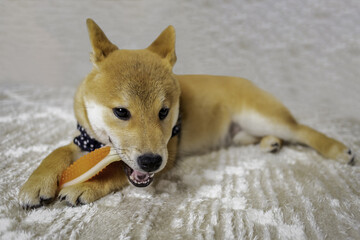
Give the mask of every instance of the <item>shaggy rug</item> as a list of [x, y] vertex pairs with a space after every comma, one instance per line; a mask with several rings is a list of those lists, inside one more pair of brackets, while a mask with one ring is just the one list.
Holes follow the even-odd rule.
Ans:
[[138, 48], [147, 46], [170, 23], [177, 29], [177, 49], [178, 61], [174, 69], [175, 73], [198, 73], [246, 77], [276, 96], [290, 109], [298, 120], [346, 143], [360, 156], [360, 7], [359, 0], [307, 0], [299, 1], [277, 0], [238, 1], [194, 0], [170, 1], [161, 0], [113, 1], [80, 0], [76, 1], [25, 1], [1, 0], [0, 5], [0, 177], [0, 239], [223, 239], [360, 239], [360, 163], [353, 167], [322, 158], [314, 151], [303, 146], [287, 145], [277, 154], [260, 153], [259, 146], [233, 147], [198, 156], [187, 157], [178, 162], [177, 167], [147, 188], [140, 189], [130, 186], [88, 205], [77, 207], [69, 207], [57, 201], [45, 207], [25, 212], [19, 205], [17, 198], [20, 187], [45, 156], [54, 149], [69, 142], [76, 127], [72, 109], [72, 99], [76, 86], [90, 69], [89, 57], [90, 45], [86, 34], [85, 19], [91, 17], [101, 26], [111, 40], [121, 48]]
[[[57, 201], [45, 207], [28, 211], [23, 210], [18, 204], [17, 197], [19, 189], [43, 158], [53, 149], [69, 142], [77, 124], [72, 113], [72, 97], [74, 90], [70, 88], [7, 87], [0, 90], [0, 130], [1, 138], [0, 151], [2, 155], [0, 171], [0, 187], [2, 194], [0, 201], [0, 238], [6, 239], [200, 239], [360, 239], [360, 166], [352, 167], [322, 158], [314, 151], [305, 147], [292, 145], [286, 146], [277, 154], [268, 154], [260, 152], [258, 146], [234, 147], [199, 156], [188, 157], [179, 161], [177, 167], [147, 188], [141, 189], [129, 186], [118, 192], [109, 195], [89, 205], [77, 207], [70, 207]], [[336, 121], [326, 120], [322, 121], [307, 119], [316, 127], [321, 127], [327, 134], [352, 144], [359, 151], [360, 122], [348, 120]]]

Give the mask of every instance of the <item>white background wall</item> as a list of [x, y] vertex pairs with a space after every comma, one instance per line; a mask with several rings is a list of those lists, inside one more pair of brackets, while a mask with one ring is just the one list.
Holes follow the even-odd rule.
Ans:
[[174, 69], [174, 73], [199, 73], [240, 76], [250, 79], [263, 88], [275, 94], [298, 116], [309, 116], [326, 115], [333, 118], [349, 117], [360, 119], [360, 0], [326, 0], [322, 1], [312, 0], [297, 1], [277, 0], [240, 1], [236, 0], [218, 1], [193, 0], [173, 1], [160, 0], [114, 1], [23, 1], [1, 0], [0, 5], [0, 87], [23, 85], [36, 85], [50, 87], [68, 86], [75, 87], [92, 67], [89, 58], [90, 47], [85, 24], [86, 18], [91, 17], [100, 25], [111, 40], [121, 48], [145, 48], [169, 24], [174, 25], [177, 31], [177, 49], [178, 61]]

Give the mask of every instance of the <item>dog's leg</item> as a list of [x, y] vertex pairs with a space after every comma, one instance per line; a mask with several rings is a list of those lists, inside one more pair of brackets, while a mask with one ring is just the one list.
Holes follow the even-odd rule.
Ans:
[[40, 165], [32, 174], [27, 181], [20, 190], [19, 195], [20, 204], [26, 209], [39, 207], [43, 205], [52, 201], [55, 197], [57, 190], [58, 186], [58, 182], [63, 171], [65, 169], [70, 165], [74, 157], [80, 150], [75, 144], [71, 143], [71, 144], [58, 148], [45, 158]]
[[240, 131], [233, 137], [232, 142], [235, 145], [247, 145], [254, 144], [259, 142], [259, 138], [247, 133], [248, 132], [242, 131]]
[[[271, 113], [270, 117], [260, 113], [256, 113], [244, 114], [238, 118], [238, 123], [245, 132], [250, 134], [250, 136], [272, 136], [282, 140], [292, 142], [304, 144], [316, 150], [324, 157], [336, 160], [343, 163], [349, 163], [353, 165], [355, 161], [355, 153], [342, 143], [319, 132], [307, 126], [297, 123], [288, 110], [281, 105], [275, 107], [266, 109], [274, 109], [276, 111]], [[280, 147], [281, 145], [279, 141], [280, 140], [272, 141], [270, 137], [266, 137], [261, 142], [261, 147], [266, 146], [271, 146], [272, 142], [276, 144], [277, 141]], [[270, 144], [267, 143], [269, 140]]]
[[61, 201], [65, 200], [69, 205], [74, 206], [91, 203], [100, 198], [127, 185], [128, 181], [123, 168], [123, 163], [119, 161], [120, 162], [113, 162], [103, 170], [100, 174], [88, 181], [71, 186], [63, 188], [59, 194], [59, 198]]
[[355, 155], [353, 151], [348, 148], [342, 143], [319, 132], [307, 126], [300, 124], [295, 125], [297, 126], [292, 127], [294, 135], [294, 140], [301, 143], [305, 144], [313, 148], [326, 158], [331, 158], [343, 163], [348, 163], [352, 165], [355, 163]]
[[273, 136], [269, 135], [271, 136], [266, 136], [261, 139], [260, 143], [260, 147], [262, 151], [267, 152], [275, 153], [279, 151], [281, 149], [282, 145], [282, 140], [274, 136]]
[[275, 153], [279, 151], [281, 149], [282, 145], [282, 140], [274, 136], [269, 135], [262, 138], [257, 137], [247, 133], [244, 131], [240, 131], [234, 136], [232, 140], [233, 144], [238, 145], [246, 145], [255, 144], [260, 142], [260, 147], [263, 152], [268, 152]]

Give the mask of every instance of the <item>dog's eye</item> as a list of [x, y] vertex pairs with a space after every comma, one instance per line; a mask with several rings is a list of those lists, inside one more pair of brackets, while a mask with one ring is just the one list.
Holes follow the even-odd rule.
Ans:
[[166, 118], [168, 114], [169, 110], [168, 108], [162, 108], [159, 112], [159, 119], [162, 120]]
[[122, 120], [129, 120], [131, 116], [130, 112], [125, 108], [113, 108], [113, 112], [116, 117]]

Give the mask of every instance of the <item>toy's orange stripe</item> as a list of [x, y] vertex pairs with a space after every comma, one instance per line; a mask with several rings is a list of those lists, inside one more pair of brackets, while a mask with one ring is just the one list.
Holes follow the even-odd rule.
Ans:
[[103, 159], [109, 154], [111, 148], [110, 146], [106, 146], [98, 149], [85, 155], [80, 158], [66, 169], [62, 174], [60, 181], [60, 186], [61, 186], [65, 183], [70, 181], [80, 176], [86, 172], [93, 167]]

